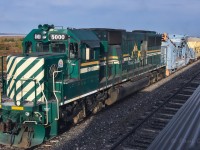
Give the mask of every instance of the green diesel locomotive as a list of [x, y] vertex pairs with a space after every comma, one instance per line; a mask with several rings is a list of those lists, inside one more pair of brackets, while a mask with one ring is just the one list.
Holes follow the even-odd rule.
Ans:
[[7, 56], [7, 76], [3, 80], [3, 86], [0, 104], [0, 143], [20, 147], [31, 147], [42, 143], [42, 142], [58, 135], [60, 128], [65, 127], [68, 122], [76, 123], [90, 113], [95, 113], [107, 105], [110, 105], [130, 94], [143, 88], [148, 85], [157, 81], [165, 76], [165, 65], [164, 54], [161, 50], [161, 35], [153, 31], [136, 31], [128, 32], [124, 30], [96, 28], [84, 29], [66, 29], [45, 24], [46, 25], [39, 25], [37, 29], [33, 29], [23, 40], [23, 55]]

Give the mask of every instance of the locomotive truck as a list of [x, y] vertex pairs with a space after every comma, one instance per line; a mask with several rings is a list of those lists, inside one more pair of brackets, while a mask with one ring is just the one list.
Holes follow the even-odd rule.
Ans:
[[7, 66], [7, 75], [2, 80], [3, 85], [0, 103], [0, 143], [3, 144], [26, 148], [41, 144], [42, 142], [58, 135], [61, 128], [65, 128], [68, 123], [76, 123], [89, 114], [97, 112], [104, 107], [112, 104], [162, 78], [165, 76], [165, 67], [164, 52], [161, 51], [161, 45], [162, 35], [152, 31], [148, 31], [138, 30], [130, 32], [124, 30], [100, 28], [77, 29], [69, 28], [58, 28], [53, 25], [43, 24], [45, 25], [39, 25], [37, 29], [33, 29], [23, 40], [23, 54], [7, 56], [6, 60]]

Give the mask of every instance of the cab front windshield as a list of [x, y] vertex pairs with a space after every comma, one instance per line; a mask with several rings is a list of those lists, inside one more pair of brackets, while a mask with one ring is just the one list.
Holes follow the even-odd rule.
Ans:
[[60, 53], [64, 53], [66, 51], [66, 47], [64, 43], [37, 43], [36, 46], [36, 51], [39, 52], [49, 52]]

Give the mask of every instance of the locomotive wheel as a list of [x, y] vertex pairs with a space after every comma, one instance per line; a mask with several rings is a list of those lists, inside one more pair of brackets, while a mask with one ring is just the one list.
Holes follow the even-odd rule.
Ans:
[[157, 80], [157, 72], [155, 71], [151, 73], [150, 82], [150, 84], [152, 84], [156, 82]]
[[28, 140], [29, 138], [29, 133], [28, 132], [24, 132], [23, 135], [21, 142], [19, 145], [22, 147], [27, 148], [29, 147], [31, 143], [29, 142], [32, 142]]
[[73, 118], [73, 123], [76, 124], [82, 120], [83, 120], [84, 117], [86, 117], [85, 112], [86, 111], [82, 110]]
[[119, 93], [119, 89], [110, 88], [108, 92], [109, 97], [106, 101], [105, 99], [105, 104], [109, 106], [110, 105], [111, 105], [117, 101]]
[[93, 110], [92, 113], [95, 114], [101, 110], [104, 106], [102, 102], [99, 102]]

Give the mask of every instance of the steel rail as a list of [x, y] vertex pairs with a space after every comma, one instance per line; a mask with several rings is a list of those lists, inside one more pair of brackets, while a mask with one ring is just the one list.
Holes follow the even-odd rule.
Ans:
[[131, 134], [135, 133], [138, 128], [140, 127], [146, 122], [157, 112], [158, 112], [158, 110], [168, 103], [168, 102], [178, 94], [188, 85], [199, 75], [200, 75], [200, 71], [198, 72], [187, 82], [182, 86], [172, 95], [161, 104], [154, 110], [142, 120], [132, 129], [127, 133], [124, 135], [115, 143], [110, 147], [110, 150], [114, 150], [115, 149], [127, 139]]

